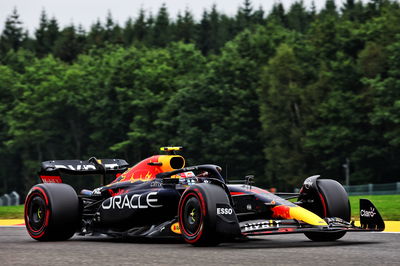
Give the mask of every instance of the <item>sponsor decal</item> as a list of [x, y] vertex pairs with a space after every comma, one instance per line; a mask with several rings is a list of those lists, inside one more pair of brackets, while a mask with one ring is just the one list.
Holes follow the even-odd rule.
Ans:
[[375, 216], [376, 212], [375, 213], [375, 208], [371, 207], [370, 208], [369, 212], [368, 210], [363, 210], [363, 208], [360, 212], [360, 216], [364, 217], [373, 218]]
[[180, 176], [180, 177], [184, 178], [193, 177], [196, 175], [191, 171], [187, 171], [189, 172], [184, 172], [179, 174]]
[[162, 187], [162, 183], [157, 181], [153, 181], [150, 183], [150, 187]]
[[[72, 165], [55, 165], [56, 168], [61, 168], [73, 170], [80, 171], [96, 170], [96, 168], [94, 165], [90, 164], [86, 165], [82, 164], [83, 165], [76, 165], [76, 167], [75, 167]], [[104, 164], [104, 167], [107, 169], [114, 169], [118, 168], [118, 164], [114, 163], [115, 164]]]
[[[262, 221], [264, 222], [249, 223], [244, 225], [244, 231], [253, 231], [257, 230], [266, 229], [273, 227], [274, 227], [272, 221]], [[275, 221], [276, 227], [279, 227], [279, 222]]]
[[177, 234], [181, 234], [181, 232], [180, 227], [178, 222], [177, 222], [173, 224], [172, 223], [170, 230], [171, 228], [171, 231]]
[[305, 188], [308, 189], [312, 186], [312, 181], [308, 179], [306, 179], [303, 185], [304, 185]]
[[158, 200], [156, 196], [157, 196], [158, 192], [151, 192], [146, 195], [140, 194], [126, 195], [124, 196], [118, 195], [110, 198], [110, 201], [102, 203], [102, 208], [105, 209], [123, 209], [127, 208], [132, 209], [136, 209], [157, 208], [162, 207], [162, 205], [157, 205]]
[[101, 191], [102, 187], [98, 187], [100, 188], [97, 188], [92, 191], [92, 195], [101, 195]]
[[226, 221], [236, 221], [236, 216], [233, 208], [228, 204], [216, 204], [216, 213], [218, 216], [218, 217], [222, 218]]
[[42, 181], [42, 182], [47, 183], [62, 183], [62, 181], [60, 176], [40, 176], [40, 177]]
[[217, 215], [231, 215], [233, 213], [233, 209], [229, 207], [230, 208], [217, 208]]

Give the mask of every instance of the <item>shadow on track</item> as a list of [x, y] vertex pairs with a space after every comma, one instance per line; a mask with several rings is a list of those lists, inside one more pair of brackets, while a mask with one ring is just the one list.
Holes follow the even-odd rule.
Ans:
[[341, 240], [330, 242], [316, 242], [309, 240], [300, 241], [298, 240], [293, 241], [285, 240], [260, 239], [259, 239], [251, 239], [247, 241], [225, 243], [220, 246], [221, 248], [232, 249], [256, 249], [254, 248], [261, 249], [282, 248], [286, 249], [291, 248], [317, 248], [345, 246], [360, 245], [380, 244], [382, 242], [372, 241], [351, 241]]
[[[375, 241], [355, 241], [341, 240], [330, 242], [317, 242], [309, 240], [304, 240], [294, 239], [293, 241], [286, 239], [268, 239], [251, 238], [247, 239], [239, 239], [226, 242], [212, 248], [231, 249], [271, 249], [282, 248], [286, 249], [291, 248], [303, 248], [334, 247], [358, 245], [380, 244], [383, 242]], [[181, 239], [159, 239], [139, 238], [98, 236], [91, 236], [79, 237], [79, 236], [71, 239], [70, 241], [93, 242], [125, 243], [140, 244], [152, 244], [156, 245], [161, 244], [175, 244], [189, 247], [193, 247], [191, 245], [187, 244]]]
[[163, 238], [157, 239], [158, 238], [150, 239], [152, 238], [128, 237], [114, 237], [102, 235], [100, 236], [86, 236], [82, 237], [80, 236], [76, 236], [68, 241], [80, 241], [85, 242], [83, 241], [94, 242], [101, 242], [122, 243], [147, 244], [185, 244], [184, 240], [182, 239], [170, 238], [171, 239], [165, 238], [161, 239]]

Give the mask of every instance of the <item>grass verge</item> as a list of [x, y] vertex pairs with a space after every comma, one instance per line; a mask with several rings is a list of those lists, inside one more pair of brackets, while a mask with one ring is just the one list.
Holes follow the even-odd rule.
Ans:
[[[400, 202], [400, 195], [366, 195], [364, 196], [350, 196], [349, 198], [352, 210], [351, 213], [353, 219], [359, 220], [359, 199], [363, 198], [371, 200], [378, 210], [382, 216], [384, 220], [391, 221], [400, 221], [400, 214], [399, 210]], [[0, 206], [0, 219], [23, 219], [24, 205], [19, 205], [17, 206]]]
[[0, 206], [0, 219], [23, 219], [24, 217], [24, 205], [20, 205], [16, 206]]
[[351, 206], [351, 214], [353, 219], [359, 220], [359, 199], [363, 198], [368, 199], [373, 203], [378, 210], [384, 220], [389, 221], [396, 221], [400, 220], [400, 214], [399, 210], [400, 202], [400, 195], [366, 195], [362, 196], [350, 196], [349, 198]]

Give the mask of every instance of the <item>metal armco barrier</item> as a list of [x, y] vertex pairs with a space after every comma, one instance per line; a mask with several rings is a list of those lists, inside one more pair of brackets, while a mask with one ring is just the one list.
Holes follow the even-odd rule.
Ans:
[[9, 195], [11, 199], [11, 205], [19, 205], [20, 203], [20, 198], [19, 194], [15, 191], [14, 191], [9, 194]]
[[376, 184], [354, 185], [348, 186], [344, 186], [344, 187], [349, 195], [383, 195], [396, 194], [400, 194], [400, 182], [394, 182], [396, 183]]
[[4, 194], [4, 195], [0, 197], [0, 206], [4, 206], [19, 205], [20, 203], [20, 198], [19, 194], [15, 191], [12, 192], [8, 194]]
[[[343, 186], [348, 194], [348, 195], [352, 196], [363, 195], [389, 195], [400, 194], [400, 182], [393, 182], [395, 183], [375, 184], [353, 185], [348, 186], [344, 185]], [[293, 191], [298, 194], [300, 190], [301, 189], [297, 188]]]

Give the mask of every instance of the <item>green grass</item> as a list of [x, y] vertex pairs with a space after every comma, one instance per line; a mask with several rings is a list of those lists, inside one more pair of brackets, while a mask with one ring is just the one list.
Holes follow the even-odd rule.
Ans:
[[400, 195], [366, 195], [362, 196], [349, 196], [351, 207], [351, 215], [355, 220], [359, 220], [359, 199], [362, 198], [369, 199], [376, 207], [384, 220], [393, 221], [400, 220]]
[[[363, 198], [371, 200], [377, 208], [382, 216], [384, 220], [400, 220], [400, 195], [368, 195], [364, 196], [349, 196], [352, 212], [352, 218], [359, 221], [359, 199]], [[0, 219], [23, 219], [24, 205], [20, 205], [18, 206], [0, 206]]]
[[16, 206], [0, 206], [0, 219], [23, 219], [24, 217], [24, 205], [20, 205]]

